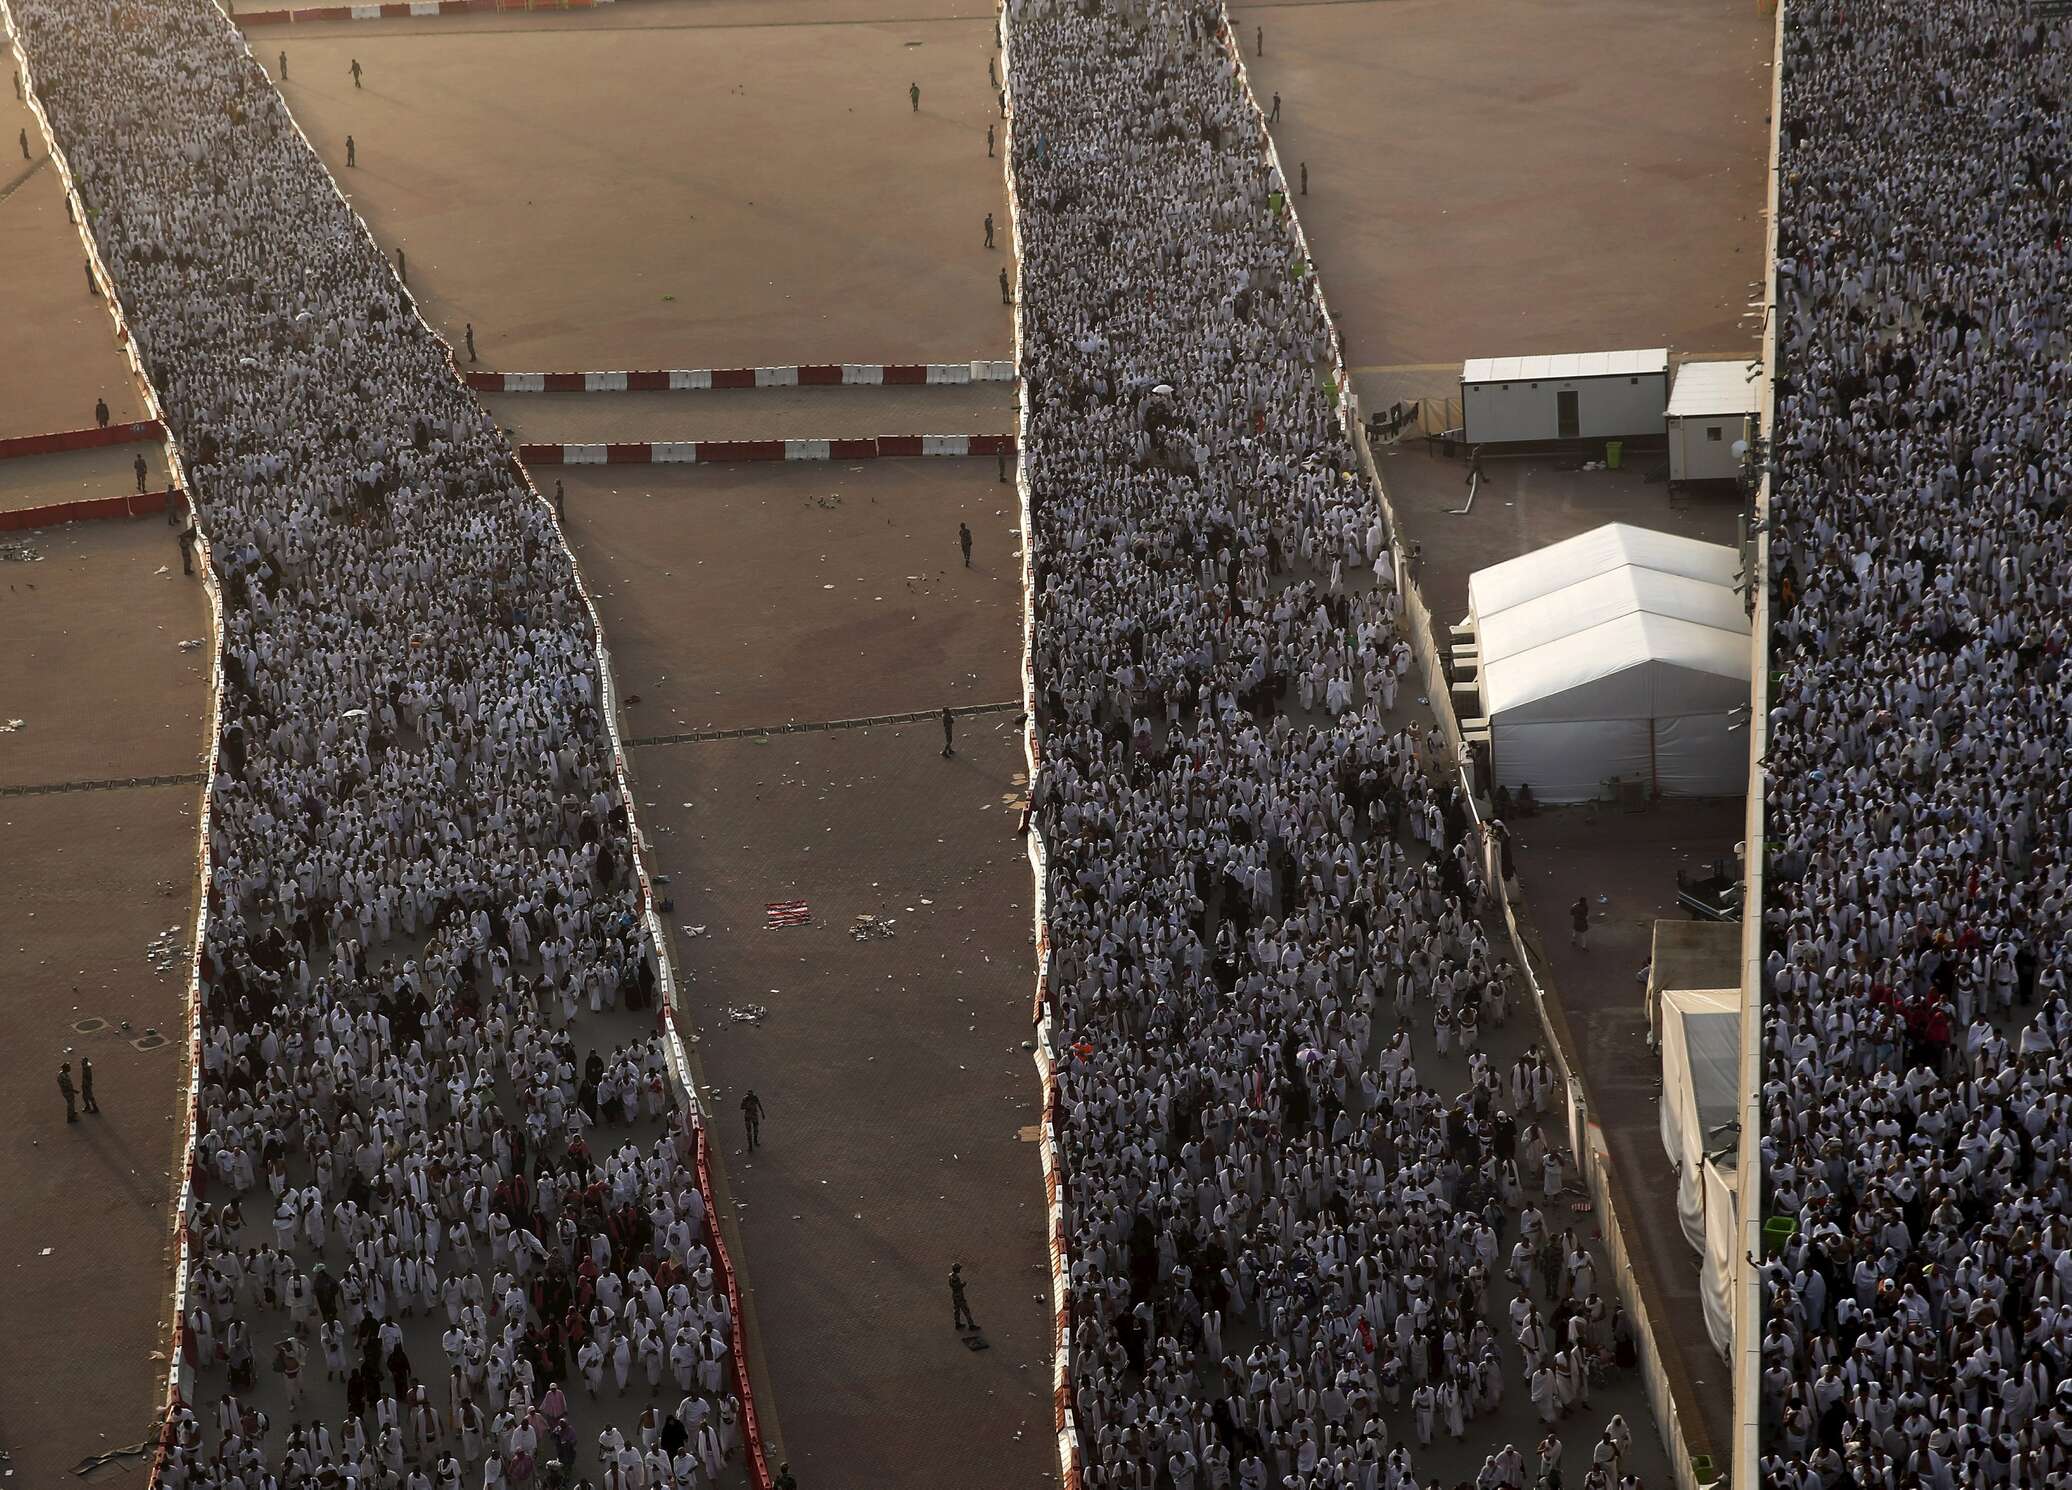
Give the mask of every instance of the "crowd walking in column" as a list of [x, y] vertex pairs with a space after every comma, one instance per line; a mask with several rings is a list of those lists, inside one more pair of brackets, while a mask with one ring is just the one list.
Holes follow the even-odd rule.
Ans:
[[210, 803], [193, 1193], [182, 1344], [194, 1390], [175, 1410], [156, 1478], [168, 1490], [335, 1486], [422, 1490], [585, 1483], [608, 1490], [683, 1490], [738, 1481], [743, 1427], [731, 1376], [732, 1316], [656, 1011], [659, 975], [604, 718], [597, 639], [551, 508], [519, 480], [510, 446], [461, 382], [389, 265], [343, 202], [230, 21], [211, 0], [17, 0], [31, 83], [70, 164], [110, 280], [187, 466], [222, 604], [220, 733]]
[[[1059, 1096], [1056, 1137], [1068, 1242], [1070, 1425], [1088, 1490], [1406, 1490], [1429, 1486], [1633, 1488], [1641, 1483], [1635, 1430], [1622, 1415], [1584, 1431], [1593, 1391], [1634, 1362], [1635, 1341], [1582, 1223], [1579, 1179], [1562, 1155], [1566, 1096], [1543, 1049], [1503, 1030], [1519, 998], [1501, 927], [1486, 929], [1482, 846], [1457, 773], [1397, 702], [1414, 689], [1387, 529], [1338, 410], [1328, 324], [1219, 9], [1146, 0], [1103, 6], [1009, 0], [1007, 27], [1034, 568], [1034, 681], [1042, 762], [1032, 801], [1048, 857], [1049, 990]], [[1506, 1394], [1532, 1432], [1504, 1441]], [[1457, 1477], [1419, 1471], [1419, 1458], [1467, 1465]]]
[[2072, 570], [2065, 509], [2072, 498], [2072, 258], [2066, 247], [2072, 216], [2072, 48], [2065, 27], [2012, 0], [1791, 0], [1786, 8], [1776, 288], [1778, 367], [1771, 530], [1772, 688], [1765, 781], [1768, 851], [1764, 931], [1763, 1205], [1774, 1231], [1762, 1264], [1763, 1481], [1779, 1490], [1984, 1486], [2031, 1490], [2072, 1484], [2072, 1008], [2066, 997], [2072, 890], [2066, 655]]

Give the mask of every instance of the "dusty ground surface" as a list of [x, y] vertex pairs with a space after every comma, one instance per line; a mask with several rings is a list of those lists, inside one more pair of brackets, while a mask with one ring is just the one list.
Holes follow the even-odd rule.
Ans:
[[[1013, 709], [958, 721], [956, 756], [943, 759], [939, 725], [923, 723], [633, 747], [634, 771], [659, 870], [672, 878], [672, 937], [717, 1121], [727, 1207], [740, 1231], [776, 1448], [805, 1482], [861, 1487], [1035, 1486], [1056, 1481], [1048, 1386], [1048, 1283], [1032, 1057], [1031, 881], [1023, 840], [1014, 833], [1025, 768]], [[578, 471], [568, 490], [569, 524], [598, 595], [622, 690], [644, 695], [626, 714], [634, 736], [712, 726], [846, 719], [1019, 696], [1019, 575], [1010, 510], [990, 462]], [[945, 1277], [951, 1261], [963, 1263], [990, 1350], [971, 1352], [950, 1328]], [[768, 1107], [762, 1149], [747, 1153], [737, 1106], [751, 1087]], [[767, 932], [763, 907], [784, 898], [809, 901], [812, 925]], [[891, 921], [891, 939], [856, 941], [849, 927], [862, 914]], [[980, 535], [970, 571], [955, 545], [959, 519]], [[761, 1024], [734, 1021], [725, 1011], [754, 1004], [768, 1011]]]
[[[80, 1460], [148, 1438], [163, 1391], [171, 1264], [168, 1246], [179, 1094], [185, 1073], [184, 982], [177, 972], [158, 973], [145, 950], [162, 932], [191, 930], [199, 784], [16, 795], [14, 789], [85, 779], [194, 772], [204, 733], [205, 683], [198, 657], [177, 652], [175, 640], [206, 628], [205, 599], [192, 580], [156, 578], [164, 531], [143, 523], [88, 525], [18, 536], [46, 556], [39, 563], [0, 562], [0, 725], [19, 716], [24, 727], [0, 737], [0, 922], [0, 987], [10, 989], [7, 1081], [0, 1083], [0, 1165], [12, 1202], [0, 1211], [0, 1262], [8, 1283], [10, 1344], [16, 1360], [36, 1365], [0, 1377], [0, 1437], [21, 1485], [57, 1485]], [[102, 1113], [68, 1127], [54, 1079], [59, 1062], [92, 1059]], [[94, 1474], [91, 1484], [143, 1485], [145, 1463], [131, 1458]], [[168, 1043], [140, 1052], [129, 1041], [159, 1031]]]
[[[1699, 1259], [1684, 1238], [1677, 1212], [1674, 1175], [1660, 1138], [1661, 1064], [1649, 1047], [1644, 975], [1655, 919], [1682, 915], [1675, 902], [1677, 869], [1699, 870], [1731, 852], [1745, 830], [1744, 803], [1738, 800], [1660, 803], [1641, 815], [1595, 806], [1558, 809], [1511, 823], [1525, 907], [1538, 927], [1570, 1026], [1583, 1053], [1587, 1092], [1630, 1205], [1638, 1212], [1627, 1239], [1644, 1283], [1671, 1326], [1717, 1459], [1730, 1438], [1731, 1377], [1706, 1334], [1699, 1292]], [[1567, 933], [1567, 907], [1578, 893], [1591, 899], [1593, 922], [1587, 950], [1573, 948]]]
[[[991, 460], [920, 459], [843, 463], [539, 468], [533, 475], [544, 488], [565, 482], [567, 519], [581, 561], [598, 586], [621, 697], [640, 696], [625, 708], [625, 729], [633, 737], [872, 716], [1019, 699], [1021, 645], [1017, 511]], [[961, 521], [974, 532], [973, 568], [963, 567], [957, 531]]]
[[[852, 20], [847, 6], [820, 17], [717, 26], [703, 9], [671, 0], [551, 25], [536, 17], [259, 29], [253, 45], [278, 77], [280, 49], [289, 51], [288, 103], [386, 248], [402, 248], [426, 317], [458, 346], [471, 321], [485, 365], [526, 370], [949, 361], [1010, 356], [1010, 325], [996, 277], [1010, 262], [1002, 168], [986, 156], [986, 127], [999, 119], [986, 68], [994, 53], [991, 20]], [[983, 217], [995, 214], [999, 249], [983, 248]], [[358, 167], [345, 168], [346, 135], [355, 139]], [[909, 83], [922, 88], [920, 110], [910, 108]], [[348, 67], [358, 58], [364, 87], [355, 88]]]
[[[67, 220], [63, 194], [33, 117], [10, 88], [0, 102], [0, 248], [6, 313], [0, 316], [0, 439], [92, 426], [96, 398], [106, 398], [115, 422], [144, 418], [145, 411], [115, 339], [114, 325], [103, 302], [88, 293], [83, 249], [75, 226]], [[19, 132], [26, 129], [33, 162], [21, 159]], [[8, 490], [11, 474], [0, 462], [0, 501]], [[9, 72], [13, 67], [11, 51], [0, 45]]]
[[0, 716], [24, 718], [22, 730], [0, 736], [0, 788], [198, 771], [208, 675], [207, 647], [182, 652], [179, 642], [208, 636], [208, 604], [198, 581], [181, 575], [176, 548], [161, 518], [81, 524], [0, 537], [0, 541], [24, 541], [44, 557], [33, 563], [0, 563], [0, 632], [9, 642], [0, 652]]
[[[0, 511], [12, 511], [70, 501], [134, 495], [137, 486], [133, 462], [141, 454], [146, 462], [146, 491], [163, 490], [168, 485], [163, 446], [153, 441], [0, 461]], [[168, 534], [169, 545], [176, 541]]]
[[1410, 440], [1390, 451], [1376, 450], [1377, 465], [1409, 541], [1421, 546], [1419, 582], [1439, 622], [1450, 625], [1466, 616], [1469, 578], [1475, 571], [1610, 523], [1622, 523], [1732, 546], [1745, 504], [1733, 486], [1684, 487], [1672, 493], [1662, 478], [1667, 456], [1657, 453], [1629, 460], [1621, 471], [1581, 471], [1581, 459], [1488, 458], [1474, 504], [1464, 516], [1455, 514], [1467, 499], [1468, 462], [1429, 454], [1422, 440]]
[[[1364, 402], [1371, 411], [1401, 396], [1456, 393], [1463, 358], [1669, 345], [1680, 350], [1731, 353], [1755, 346], [1755, 325], [1741, 319], [1761, 265], [1772, 19], [1753, 5], [1661, 6], [1642, 0], [1591, 0], [1567, 6], [1521, 6], [1501, 0], [1355, 0], [1351, 3], [1244, 6], [1234, 12], [1261, 104], [1283, 95], [1275, 142], [1290, 176], [1308, 162], [1311, 194], [1297, 201]], [[1265, 57], [1255, 56], [1257, 29], [1265, 30]]]
[[618, 393], [511, 394], [481, 396], [496, 418], [521, 441], [556, 442], [843, 438], [915, 434], [1012, 434], [1016, 427], [1016, 385], [1004, 382], [961, 385], [878, 387], [785, 388]]

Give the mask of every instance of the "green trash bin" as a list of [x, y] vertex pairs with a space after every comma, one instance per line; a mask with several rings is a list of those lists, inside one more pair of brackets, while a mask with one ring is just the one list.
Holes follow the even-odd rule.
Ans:
[[1608, 469], [1621, 470], [1623, 450], [1623, 442], [1617, 440], [1607, 441], [1605, 448], [1605, 462]]
[[1765, 1256], [1777, 1256], [1798, 1230], [1795, 1218], [1788, 1216], [1774, 1216], [1765, 1220], [1763, 1227], [1764, 1250]]
[[1699, 1487], [1716, 1484], [1720, 1477], [1715, 1468], [1711, 1456], [1700, 1454], [1691, 1456], [1691, 1465], [1693, 1481]]

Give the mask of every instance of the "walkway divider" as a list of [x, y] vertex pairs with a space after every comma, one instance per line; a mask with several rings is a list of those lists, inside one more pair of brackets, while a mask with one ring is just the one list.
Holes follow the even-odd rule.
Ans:
[[484, 13], [542, 13], [585, 9], [612, 4], [615, 0], [390, 0], [376, 4], [345, 4], [245, 12], [231, 17], [239, 27], [247, 27], [352, 20], [376, 20]]
[[0, 439], [0, 460], [38, 456], [133, 443], [163, 442], [166, 437], [165, 427], [157, 418], [106, 426]]
[[807, 364], [736, 368], [559, 372], [514, 372], [468, 371], [463, 374], [467, 387], [480, 393], [527, 393], [691, 391], [809, 386], [889, 386], [960, 385], [982, 382], [1014, 382], [1017, 361], [976, 359], [966, 363], [916, 364]]
[[184, 499], [172, 491], [160, 490], [139, 494], [77, 500], [10, 511], [0, 511], [0, 532], [46, 528], [77, 522], [131, 518], [164, 513], [170, 501], [177, 501], [184, 508]]
[[707, 464], [771, 461], [820, 461], [895, 458], [1001, 456], [1017, 454], [1017, 436], [1010, 435], [932, 435], [815, 439], [733, 440], [686, 442], [565, 443], [528, 443], [517, 446], [518, 457], [528, 465]]

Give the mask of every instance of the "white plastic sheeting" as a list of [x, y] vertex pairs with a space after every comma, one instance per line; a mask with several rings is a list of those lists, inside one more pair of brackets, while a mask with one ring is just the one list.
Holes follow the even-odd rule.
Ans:
[[1677, 1207], [1683, 1233], [1701, 1258], [1701, 1295], [1711, 1337], [1723, 1356], [1731, 1346], [1735, 1229], [1734, 1156], [1738, 1138], [1732, 1127], [1739, 1117], [1738, 1086], [1741, 1009], [1740, 989], [1663, 991], [1661, 1050], [1663, 1080], [1660, 1115], [1663, 1144], [1677, 1171]]
[[1746, 788], [1745, 744], [1727, 730], [1729, 712], [1749, 698], [1751, 627], [1735, 586], [1740, 564], [1733, 548], [1613, 523], [1476, 573], [1470, 579], [1470, 621], [1479, 647], [1481, 708], [1491, 727], [1496, 780], [1513, 788], [1529, 782], [1542, 801], [1571, 801], [1596, 797], [1601, 782], [1614, 775], [1641, 780], [1666, 795], [1737, 795]]

